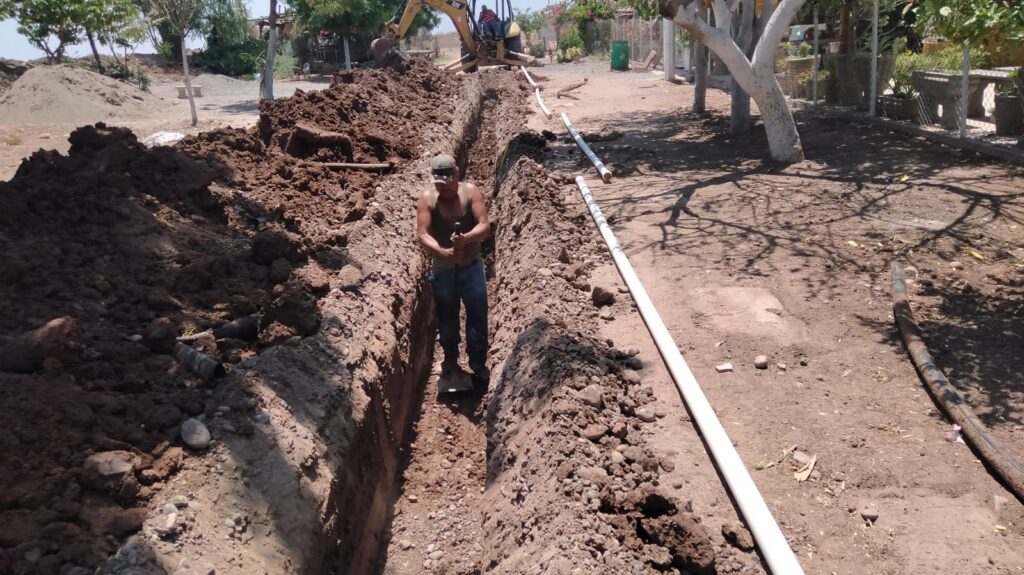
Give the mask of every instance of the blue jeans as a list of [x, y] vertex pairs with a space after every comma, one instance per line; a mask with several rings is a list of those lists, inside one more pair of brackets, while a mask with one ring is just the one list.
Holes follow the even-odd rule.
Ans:
[[480, 259], [466, 266], [453, 269], [431, 276], [437, 318], [440, 343], [444, 353], [444, 367], [454, 367], [457, 363], [459, 355], [460, 333], [460, 304], [465, 305], [466, 311], [466, 340], [470, 366], [473, 371], [479, 373], [485, 366], [488, 347], [487, 316], [488, 311], [486, 282], [483, 263]]

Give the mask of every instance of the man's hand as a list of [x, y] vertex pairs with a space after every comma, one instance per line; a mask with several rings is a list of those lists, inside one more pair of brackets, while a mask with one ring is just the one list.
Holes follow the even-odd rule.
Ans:
[[463, 256], [463, 249], [447, 248], [440, 248], [438, 253], [442, 258], [450, 263], [456, 264], [460, 264]]
[[450, 239], [452, 243], [455, 250], [460, 252], [464, 250], [466, 245], [469, 243], [466, 239], [464, 235], [460, 234], [455, 234], [453, 233]]

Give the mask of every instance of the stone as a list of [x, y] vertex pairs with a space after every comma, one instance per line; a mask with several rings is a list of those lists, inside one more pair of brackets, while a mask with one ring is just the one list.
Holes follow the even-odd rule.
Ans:
[[785, 372], [787, 369], [787, 365], [784, 363], [780, 362], [776, 364], [776, 366], [779, 370], [780, 371]]
[[437, 550], [436, 550], [432, 552], [428, 556], [430, 560], [435, 561], [439, 560], [443, 555], [443, 551]]
[[754, 550], [754, 544], [751, 536], [747, 529], [730, 523], [722, 524], [721, 531], [723, 536], [727, 542], [743, 551], [748, 552]]
[[145, 345], [154, 353], [166, 354], [170, 354], [174, 347], [178, 333], [177, 327], [167, 317], [161, 317], [153, 320], [147, 327], [144, 336]]
[[640, 408], [635, 411], [635, 415], [642, 421], [648, 423], [656, 421], [657, 418], [655, 414], [649, 410], [645, 408]]
[[621, 379], [625, 382], [629, 384], [637, 385], [641, 383], [642, 379], [638, 372], [632, 369], [623, 369], [620, 375]]
[[863, 520], [869, 524], [874, 524], [878, 520], [879, 516], [879, 512], [875, 506], [871, 505], [866, 505], [859, 508], [858, 512]]
[[412, 542], [406, 539], [403, 539], [399, 541], [399, 547], [403, 550], [407, 550], [413, 547], [413, 546]]
[[802, 466], [807, 465], [811, 460], [811, 456], [801, 451], [797, 450], [792, 453], [792, 458], [794, 462]]
[[594, 286], [591, 295], [592, 302], [595, 307], [603, 307], [613, 305], [615, 301], [615, 297], [613, 293], [599, 286]]
[[949, 265], [952, 269], [957, 270], [961, 270], [965, 267], [964, 266], [961, 262], [957, 261], [951, 261]]
[[211, 442], [211, 436], [209, 431], [206, 426], [195, 418], [190, 418], [183, 423], [181, 427], [181, 437], [184, 443], [189, 447], [196, 450], [202, 450], [208, 448]]
[[178, 511], [178, 507], [173, 503], [167, 502], [161, 509], [162, 514], [167, 515], [176, 514]]
[[643, 370], [643, 364], [642, 360], [638, 357], [630, 356], [624, 362], [627, 367], [634, 370]]
[[407, 497], [408, 501], [414, 503], [418, 502], [418, 497], [415, 495], [408, 495]]
[[336, 278], [336, 285], [339, 290], [349, 292], [358, 291], [363, 280], [363, 274], [358, 268], [350, 264], [342, 267]]
[[552, 277], [553, 273], [550, 269], [541, 267], [537, 271], [537, 275], [543, 278], [548, 278]]
[[1008, 503], [1008, 499], [1004, 497], [997, 495], [993, 495], [993, 503], [994, 509], [997, 513], [1001, 511]]
[[268, 228], [257, 232], [253, 237], [252, 250], [252, 259], [257, 263], [264, 265], [271, 265], [275, 260], [282, 258], [294, 262], [301, 260], [298, 248], [301, 239], [296, 235], [283, 229]]
[[765, 355], [757, 355], [754, 360], [754, 365], [756, 369], [763, 370], [768, 368], [768, 357]]
[[667, 457], [663, 457], [659, 462], [661, 468], [667, 472], [672, 472], [676, 468], [675, 464], [673, 460]]
[[581, 433], [582, 436], [590, 441], [597, 442], [608, 432], [608, 427], [602, 424], [596, 423], [587, 426]]
[[614, 319], [614, 312], [610, 308], [606, 307], [601, 309], [599, 313], [600, 318], [606, 321], [610, 321]]
[[611, 428], [611, 434], [616, 437], [620, 439], [624, 439], [627, 435], [628, 431], [628, 427], [625, 421], [620, 420], [615, 422], [614, 422]]
[[719, 373], [729, 373], [733, 371], [733, 367], [732, 364], [727, 362], [716, 366], [715, 370]]
[[610, 455], [609, 454], [609, 459], [612, 464], [620, 465], [625, 462], [625, 456], [621, 452], [617, 451], [612, 451]]
[[602, 409], [604, 404], [603, 397], [604, 389], [600, 386], [596, 384], [592, 384], [577, 392], [577, 395], [582, 402], [587, 405], [598, 410]]
[[806, 356], [801, 356], [799, 359], [799, 364], [802, 366], [806, 366], [809, 364], [809, 360]]
[[118, 486], [132, 474], [133, 466], [132, 462], [134, 458], [131, 453], [124, 451], [108, 451], [94, 454], [86, 458], [82, 467], [82, 483], [90, 488], [102, 491]]
[[271, 416], [269, 412], [265, 411], [261, 411], [254, 416], [254, 420], [258, 423], [263, 424], [269, 424], [271, 420]]
[[274, 260], [270, 266], [269, 279], [274, 284], [284, 283], [290, 278], [292, 270], [289, 261], [285, 258], [281, 257]]

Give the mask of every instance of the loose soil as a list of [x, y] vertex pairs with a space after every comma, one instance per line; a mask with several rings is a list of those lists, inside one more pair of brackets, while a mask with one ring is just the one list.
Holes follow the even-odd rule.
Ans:
[[[808, 573], [929, 573], [952, 569], [958, 573], [1012, 573], [1024, 568], [1024, 508], [988, 472], [966, 445], [943, 440], [950, 425], [915, 374], [892, 321], [888, 266], [895, 260], [911, 267], [911, 300], [934, 356], [1003, 445], [1022, 459], [1024, 388], [1020, 385], [1024, 266], [1020, 240], [1024, 213], [1020, 170], [967, 153], [810, 112], [796, 114], [808, 160], [786, 168], [767, 162], [762, 128], [742, 137], [728, 134], [728, 96], [711, 89], [707, 116], [688, 113], [691, 86], [671, 85], [647, 74], [609, 74], [601, 62], [548, 68], [545, 95], [590, 76], [577, 101], [546, 99], [556, 112], [567, 111], [581, 131], [612, 137], [593, 146], [618, 175], [611, 185], [601, 185], [593, 174], [586, 177], [643, 281]], [[601, 331], [618, 345], [638, 347], [643, 358], [656, 366], [658, 403], [677, 406], [679, 401], [638, 318], [619, 303]], [[567, 141], [546, 154], [546, 167], [594, 172]], [[803, 484], [794, 479], [794, 450], [818, 457], [812, 478]], [[596, 282], [618, 283], [615, 269], [606, 265], [594, 273]], [[562, 125], [535, 115], [530, 125], [564, 134]], [[872, 507], [880, 512], [876, 524], [867, 525], [858, 511]], [[754, 369], [754, 357], [769, 355], [769, 370]], [[716, 373], [715, 365], [731, 361], [733, 373]], [[682, 421], [670, 427], [669, 435], [690, 425]], [[694, 512], [705, 512], [695, 496]]]
[[[74, 131], [68, 156], [40, 150], [21, 166], [11, 182], [0, 184], [0, 252], [2, 276], [0, 363], [13, 372], [0, 374], [1, 409], [10, 429], [0, 450], [0, 514], [5, 528], [0, 571], [15, 573], [54, 573], [96, 568], [113, 573], [132, 565], [215, 565], [223, 573], [236, 557], [238, 572], [318, 572], [331, 562], [359, 561], [372, 495], [339, 461], [368, 471], [387, 462], [378, 444], [371, 443], [385, 417], [366, 415], [385, 404], [397, 423], [405, 420], [420, 360], [407, 354], [418, 347], [427, 309], [417, 294], [424, 263], [404, 230], [413, 217], [409, 191], [422, 183], [426, 155], [447, 149], [454, 117], [467, 118], [459, 81], [427, 65], [414, 65], [404, 78], [395, 72], [371, 71], [340, 77], [330, 89], [267, 105], [259, 129], [208, 132], [170, 148], [145, 149], [131, 132], [99, 124]], [[329, 125], [339, 108], [368, 133], [348, 131], [354, 155], [382, 153], [396, 164], [396, 176], [335, 172], [281, 149], [294, 127], [289, 115]], [[226, 364], [233, 375], [214, 386], [191, 375], [169, 356], [176, 335], [196, 333], [254, 313], [259, 317], [256, 339], [201, 337], [194, 346]], [[183, 419], [204, 419], [215, 440], [208, 455], [183, 449], [177, 433]], [[370, 90], [387, 90], [403, 106], [399, 118], [389, 118], [364, 97]], [[11, 360], [23, 334], [45, 325], [44, 336], [29, 340], [33, 361], [24, 365]], [[181, 517], [169, 528], [159, 510], [176, 503]], [[107, 562], [122, 540], [140, 529], [149, 516], [147, 527]], [[383, 434], [400, 442], [404, 424]], [[334, 509], [333, 520], [317, 519], [325, 505]], [[414, 155], [407, 142], [422, 142]], [[235, 528], [223, 529], [237, 515]]]
[[66, 65], [49, 66], [34, 66], [20, 76], [0, 97], [0, 124], [12, 125], [69, 124], [101, 120], [141, 118], [165, 105], [163, 99], [119, 81], [83, 68]]

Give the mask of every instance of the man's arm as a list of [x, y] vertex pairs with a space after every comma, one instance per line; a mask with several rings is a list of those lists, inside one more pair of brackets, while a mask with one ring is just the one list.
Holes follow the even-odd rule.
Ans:
[[430, 193], [425, 191], [419, 198], [417, 206], [417, 237], [421, 245], [431, 254], [446, 258], [450, 258], [454, 256], [455, 249], [451, 248], [443, 248], [429, 232], [429, 228], [431, 224], [431, 212], [429, 203]]
[[457, 250], [468, 243], [481, 242], [490, 235], [491, 229], [486, 204], [481, 191], [475, 184], [467, 184], [466, 186], [469, 203], [469, 207], [472, 211], [477, 221], [476, 226], [472, 229], [460, 236], [453, 236], [453, 242]]

